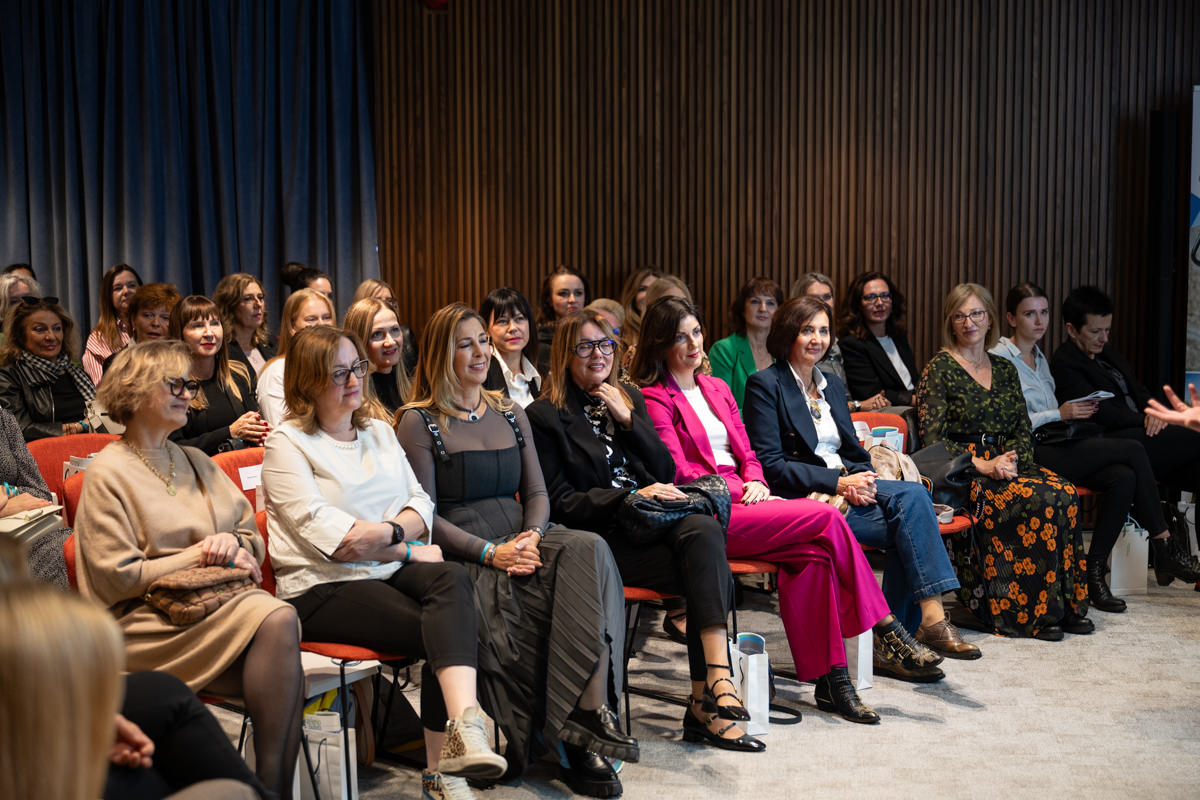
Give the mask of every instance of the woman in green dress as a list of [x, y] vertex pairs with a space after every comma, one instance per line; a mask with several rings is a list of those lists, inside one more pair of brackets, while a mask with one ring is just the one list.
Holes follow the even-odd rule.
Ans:
[[756, 276], [743, 285], [730, 307], [730, 316], [735, 332], [713, 344], [708, 354], [713, 376], [721, 379], [729, 386], [740, 410], [742, 406], [746, 382], [750, 375], [771, 365], [775, 359], [767, 352], [766, 339], [776, 310], [784, 301], [782, 290], [772, 279]]
[[1088, 601], [1082, 543], [1077, 526], [1076, 492], [1072, 484], [1033, 462], [1032, 433], [1016, 369], [1005, 359], [986, 352], [998, 338], [995, 304], [987, 288], [966, 282], [951, 290], [944, 307], [941, 351], [927, 364], [916, 395], [922, 441], [928, 446], [941, 441], [952, 456], [969, 451], [980, 477], [973, 482], [970, 496], [979, 520], [972, 533], [946, 539], [961, 584], [960, 599], [984, 628], [1003, 635], [1028, 636], [1056, 642], [1065, 632], [1083, 634], [1095, 629], [1086, 616]]

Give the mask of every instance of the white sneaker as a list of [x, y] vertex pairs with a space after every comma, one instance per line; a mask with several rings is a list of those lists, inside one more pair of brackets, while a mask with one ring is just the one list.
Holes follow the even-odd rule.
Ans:
[[439, 773], [422, 772], [422, 800], [476, 800], [476, 797], [465, 778], [453, 776], [446, 776]]
[[447, 775], [489, 780], [499, 778], [507, 770], [507, 763], [504, 757], [494, 752], [489, 745], [484, 716], [477, 705], [466, 709], [460, 717], [450, 719], [446, 725], [446, 737], [439, 756], [438, 772]]

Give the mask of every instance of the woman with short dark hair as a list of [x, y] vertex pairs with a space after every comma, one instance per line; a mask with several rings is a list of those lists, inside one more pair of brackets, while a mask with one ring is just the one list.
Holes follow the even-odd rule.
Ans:
[[491, 291], [479, 306], [480, 316], [485, 320], [492, 345], [492, 360], [484, 388], [493, 391], [500, 391], [522, 407], [526, 407], [538, 397], [542, 384], [542, 377], [535, 366], [538, 362], [540, 345], [537, 337], [531, 335], [532, 309], [524, 295], [509, 286]]

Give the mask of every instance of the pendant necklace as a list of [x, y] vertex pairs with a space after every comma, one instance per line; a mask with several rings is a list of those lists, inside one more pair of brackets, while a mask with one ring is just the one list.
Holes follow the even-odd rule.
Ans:
[[483, 398], [481, 393], [478, 401], [473, 408], [466, 408], [452, 402], [452, 405], [459, 411], [468, 415], [467, 420], [471, 422], [477, 422], [480, 418], [479, 414], [476, 413], [475, 409], [479, 407], [483, 402]]
[[169, 476], [163, 476], [149, 461], [140, 450], [126, 439], [122, 438], [124, 443], [142, 462], [155, 476], [165, 484], [168, 495], [173, 496], [177, 495], [177, 490], [173, 483], [176, 473], [173, 453], [168, 443], [167, 448], [169, 463]]
[[809, 388], [804, 382], [803, 378], [796, 374], [799, 380], [812, 417], [813, 419], [818, 421], [822, 418], [822, 414], [818, 400], [812, 397]]

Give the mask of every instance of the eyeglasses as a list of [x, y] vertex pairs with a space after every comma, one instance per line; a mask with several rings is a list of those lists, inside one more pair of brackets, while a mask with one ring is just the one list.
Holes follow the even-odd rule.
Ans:
[[164, 378], [164, 383], [168, 384], [171, 394], [175, 397], [182, 397], [185, 391], [194, 396], [198, 393], [200, 386], [198, 381], [181, 377]]
[[984, 321], [987, 317], [987, 311], [982, 309], [978, 309], [967, 314], [960, 312], [955, 313], [951, 317], [951, 322], [955, 325], [963, 325], [969, 317], [972, 323], [978, 324]]
[[595, 349], [603, 355], [607, 356], [612, 355], [615, 349], [615, 342], [611, 339], [606, 339], [582, 341], [575, 345], [574, 351], [579, 358], [589, 358]]
[[331, 379], [334, 385], [341, 386], [345, 385], [348, 381], [350, 373], [354, 373], [355, 377], [361, 379], [366, 375], [368, 368], [368, 361], [365, 359], [359, 359], [352, 364], [349, 368], [342, 367], [334, 370], [331, 374]]
[[881, 293], [872, 293], [863, 295], [862, 298], [863, 302], [868, 303], [873, 303], [879, 300], [886, 302], [891, 300], [890, 292], [883, 292]]
[[30, 295], [25, 295], [20, 298], [21, 302], [26, 305], [32, 306], [43, 305], [58, 305], [60, 301], [58, 297], [49, 296], [41, 297], [37, 297]]

